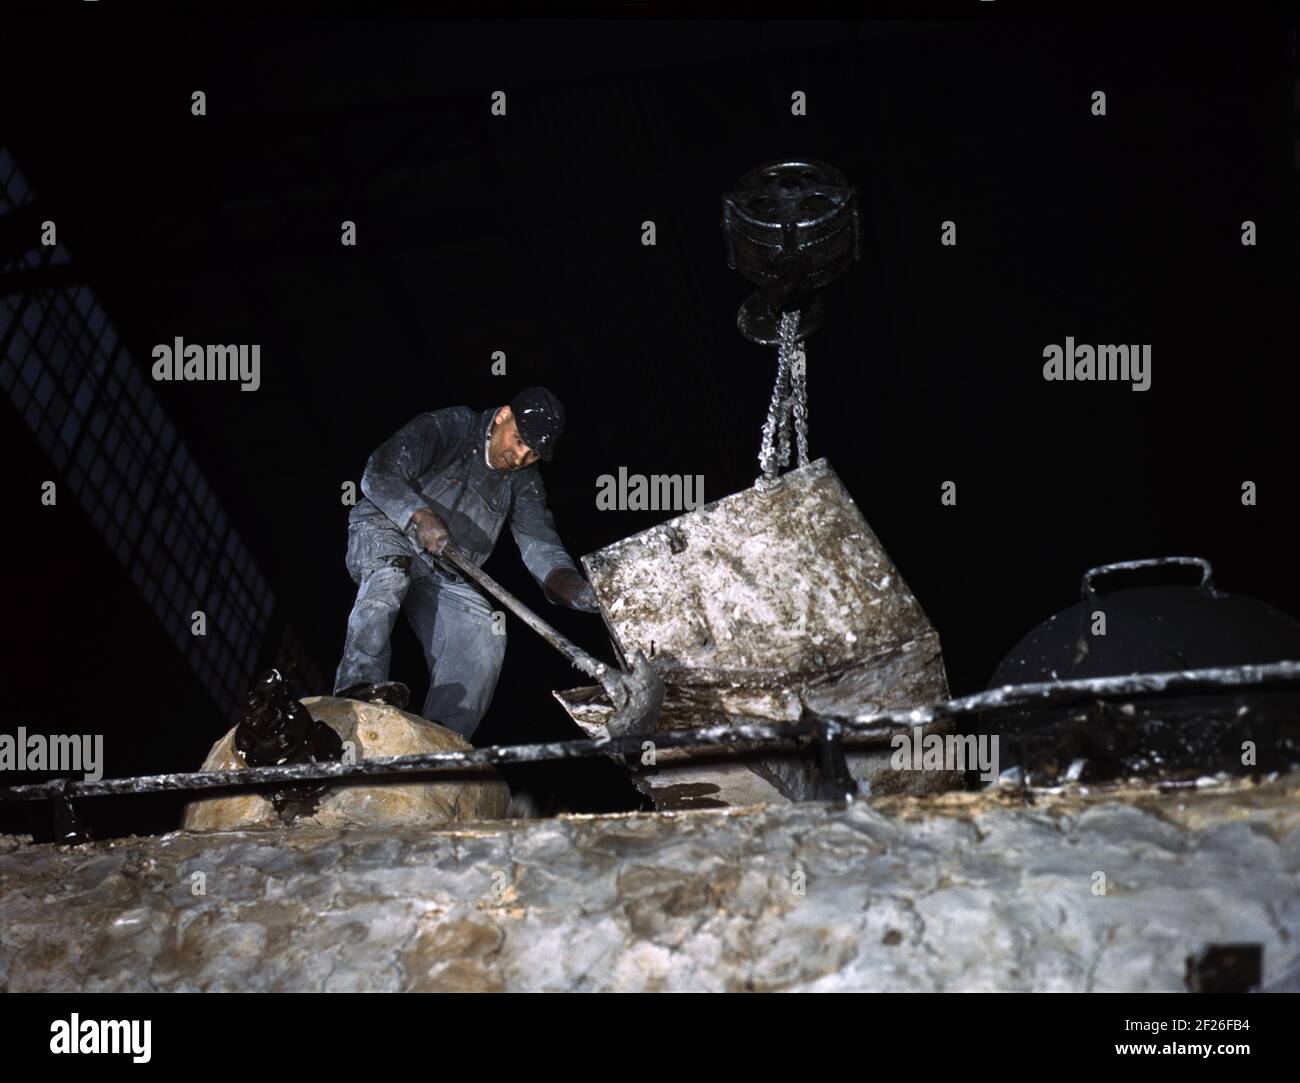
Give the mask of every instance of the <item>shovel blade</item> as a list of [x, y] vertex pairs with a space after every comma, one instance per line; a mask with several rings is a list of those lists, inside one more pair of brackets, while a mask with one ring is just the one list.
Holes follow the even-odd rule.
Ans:
[[664, 700], [665, 688], [663, 681], [653, 669], [642, 651], [636, 650], [630, 672], [609, 671], [606, 680], [606, 688], [616, 709], [606, 725], [610, 737], [647, 736], [655, 732]]

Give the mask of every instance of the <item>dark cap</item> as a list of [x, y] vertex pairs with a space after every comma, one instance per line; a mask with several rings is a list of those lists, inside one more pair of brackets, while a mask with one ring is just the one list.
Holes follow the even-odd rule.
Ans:
[[520, 438], [528, 447], [536, 452], [542, 460], [549, 461], [554, 458], [555, 448], [565, 426], [565, 413], [561, 402], [550, 390], [540, 387], [532, 387], [519, 392], [510, 403]]

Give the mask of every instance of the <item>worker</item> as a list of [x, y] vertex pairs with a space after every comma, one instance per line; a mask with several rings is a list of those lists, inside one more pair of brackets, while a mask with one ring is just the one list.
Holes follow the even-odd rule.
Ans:
[[566, 420], [560, 400], [547, 388], [533, 387], [518, 393], [509, 404], [482, 411], [457, 406], [420, 414], [374, 452], [360, 482], [364, 496], [350, 512], [346, 567], [359, 590], [348, 621], [343, 657], [334, 682], [335, 695], [406, 707], [410, 692], [404, 684], [389, 680], [390, 641], [398, 610], [403, 610], [424, 651], [432, 682], [421, 715], [470, 739], [491, 701], [504, 657], [506, 638], [503, 618], [469, 582], [444, 562], [421, 559], [420, 550], [436, 557], [450, 541], [467, 559], [480, 566], [487, 560], [507, 517], [524, 563], [550, 602], [588, 613], [600, 611], [595, 594], [562, 545], [548, 508], [538, 462], [552, 460]]

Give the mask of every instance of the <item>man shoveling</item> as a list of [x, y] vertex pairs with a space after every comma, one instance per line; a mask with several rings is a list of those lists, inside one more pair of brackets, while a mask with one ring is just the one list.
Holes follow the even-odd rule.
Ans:
[[506, 631], [481, 593], [452, 568], [422, 559], [421, 551], [440, 555], [451, 541], [461, 558], [478, 567], [488, 558], [507, 517], [524, 562], [550, 602], [585, 612], [599, 612], [596, 596], [560, 542], [546, 500], [537, 460], [551, 461], [564, 426], [564, 411], [558, 398], [546, 388], [528, 388], [506, 406], [479, 412], [461, 406], [423, 413], [377, 449], [368, 462], [360, 485], [365, 497], [350, 512], [346, 567], [359, 589], [349, 620], [342, 661], [335, 677], [335, 695], [406, 706], [410, 695], [405, 685], [389, 680], [390, 639], [399, 608], [404, 611], [423, 648], [432, 683], [421, 715], [470, 738], [492, 699], [504, 656]]

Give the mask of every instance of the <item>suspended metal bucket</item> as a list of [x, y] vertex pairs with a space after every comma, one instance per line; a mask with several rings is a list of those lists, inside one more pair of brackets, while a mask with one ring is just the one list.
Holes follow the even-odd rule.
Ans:
[[[806, 709], [836, 716], [924, 705], [948, 698], [939, 637], [828, 462], [821, 459], [603, 548], [582, 559], [616, 648], [625, 658], [642, 649], [668, 687], [659, 731], [757, 719], [794, 722]], [[815, 757], [792, 744], [788, 750], [722, 761], [666, 750], [656, 753], [654, 766], [634, 763], [636, 784], [661, 808], [720, 806], [814, 798], [820, 780]], [[889, 743], [845, 744], [849, 772], [869, 792], [930, 792], [956, 784], [954, 772], [893, 770]], [[555, 693], [575, 722], [591, 736], [602, 736], [611, 707], [598, 686]]]

